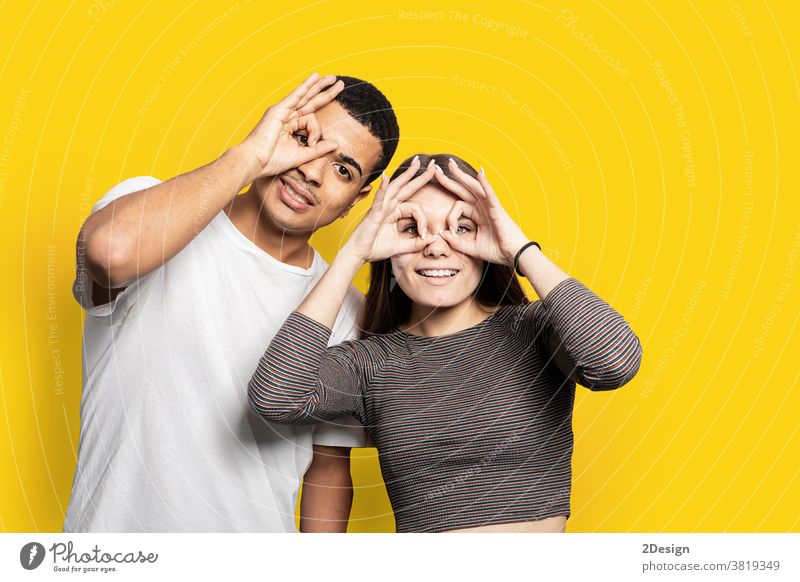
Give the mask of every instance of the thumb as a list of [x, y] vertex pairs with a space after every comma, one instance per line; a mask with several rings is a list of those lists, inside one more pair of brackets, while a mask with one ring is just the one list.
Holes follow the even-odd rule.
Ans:
[[474, 250], [468, 243], [458, 236], [453, 234], [450, 230], [445, 229], [445, 230], [440, 231], [439, 235], [447, 242], [450, 247], [459, 252], [473, 256], [474, 256]]
[[323, 156], [337, 149], [338, 145], [337, 142], [329, 140], [321, 140], [314, 145], [301, 148], [298, 153], [296, 162], [298, 166]]

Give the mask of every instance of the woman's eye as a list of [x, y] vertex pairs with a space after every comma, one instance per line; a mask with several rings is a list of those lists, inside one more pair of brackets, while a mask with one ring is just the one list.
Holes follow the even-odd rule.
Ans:
[[472, 228], [467, 225], [458, 225], [457, 232], [459, 234], [465, 234], [471, 232], [472, 232]]
[[337, 174], [338, 172], [340, 176], [345, 177], [349, 179], [351, 178], [351, 173], [349, 169], [345, 166], [340, 164], [336, 164], [336, 168]]
[[403, 232], [415, 235], [417, 234], [417, 226], [414, 224], [409, 224], [409, 225], [404, 228], [403, 227]]
[[299, 132], [294, 132], [293, 136], [300, 144], [305, 146], [308, 145], [308, 136], [304, 134]]

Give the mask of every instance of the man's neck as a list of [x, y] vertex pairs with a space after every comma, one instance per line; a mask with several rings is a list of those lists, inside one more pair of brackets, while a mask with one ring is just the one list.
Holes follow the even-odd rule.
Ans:
[[235, 197], [230, 204], [224, 210], [235, 227], [247, 238], [264, 251], [277, 260], [284, 263], [302, 268], [311, 268], [315, 252], [308, 242], [310, 234], [297, 234], [289, 233], [280, 228], [261, 212], [261, 203], [255, 185], [251, 185], [249, 190], [242, 194]]

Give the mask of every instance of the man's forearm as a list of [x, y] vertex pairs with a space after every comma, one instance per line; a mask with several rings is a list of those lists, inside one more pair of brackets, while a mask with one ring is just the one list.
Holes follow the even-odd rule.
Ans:
[[87, 251], [89, 272], [93, 279], [105, 287], [121, 287], [159, 267], [183, 249], [233, 198], [240, 190], [255, 178], [254, 156], [240, 145], [227, 151], [215, 161], [150, 188], [124, 196], [89, 217], [82, 233]]
[[314, 458], [304, 478], [301, 505], [300, 531], [304, 533], [324, 532], [337, 533], [346, 532], [353, 496], [350, 468], [350, 450], [346, 448], [314, 445]]

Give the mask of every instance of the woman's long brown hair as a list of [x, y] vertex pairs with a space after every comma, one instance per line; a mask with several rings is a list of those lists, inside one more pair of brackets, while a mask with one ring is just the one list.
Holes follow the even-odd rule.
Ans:
[[[359, 317], [360, 338], [364, 338], [372, 335], [386, 333], [395, 329], [408, 321], [411, 313], [412, 302], [397, 284], [391, 280], [391, 263], [390, 258], [370, 263], [370, 282], [365, 302]], [[509, 304], [514, 305], [523, 304], [529, 301], [512, 268], [507, 266], [485, 262], [481, 279], [475, 293], [475, 298], [481, 306], [490, 307]], [[448, 166], [449, 157], [454, 159], [458, 167], [471, 176], [477, 177], [477, 171], [464, 160], [456, 156], [444, 153], [431, 155], [418, 153], [421, 163], [415, 177], [423, 174], [430, 160], [434, 159], [446, 176], [455, 179]], [[404, 160], [391, 176], [390, 181], [395, 179], [407, 169], [413, 160], [413, 156]], [[439, 185], [435, 178], [430, 183]]]

